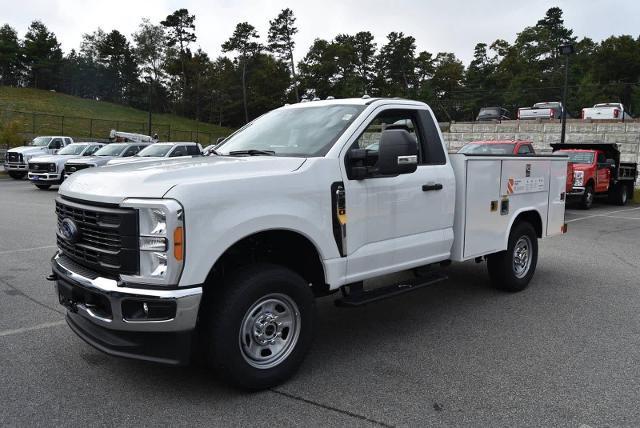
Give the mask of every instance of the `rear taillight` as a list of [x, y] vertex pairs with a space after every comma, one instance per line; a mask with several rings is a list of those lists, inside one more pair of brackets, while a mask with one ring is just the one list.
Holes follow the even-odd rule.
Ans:
[[616, 109], [614, 109], [613, 114], [614, 118], [618, 118], [620, 113], [620, 110]]
[[554, 118], [554, 110], [550, 109], [550, 111], [549, 115], [550, 119]]

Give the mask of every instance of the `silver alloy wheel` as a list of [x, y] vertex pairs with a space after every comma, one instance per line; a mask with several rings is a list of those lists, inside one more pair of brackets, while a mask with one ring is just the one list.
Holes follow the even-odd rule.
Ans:
[[587, 192], [585, 200], [586, 200], [586, 205], [590, 206], [592, 204], [594, 197], [593, 190], [592, 192], [590, 188], [585, 191]]
[[259, 369], [267, 369], [277, 366], [287, 358], [294, 349], [299, 337], [301, 328], [301, 317], [296, 303], [287, 295], [276, 293], [262, 297], [249, 308], [243, 319], [239, 333], [239, 345], [244, 359], [252, 366]]
[[532, 244], [530, 238], [525, 235], [519, 238], [514, 247], [513, 254], [513, 270], [516, 277], [520, 279], [526, 276], [530, 269], [532, 256]]

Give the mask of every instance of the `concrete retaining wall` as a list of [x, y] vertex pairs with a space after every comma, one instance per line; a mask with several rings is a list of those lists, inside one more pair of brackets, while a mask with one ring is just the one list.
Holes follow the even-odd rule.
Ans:
[[[449, 131], [442, 133], [450, 151], [456, 151], [468, 142], [479, 140], [506, 140], [515, 139], [532, 141], [537, 152], [543, 153], [551, 151], [550, 143], [560, 142], [561, 124], [557, 121], [551, 122], [505, 121], [501, 123], [452, 123], [449, 127]], [[611, 122], [593, 123], [578, 121], [567, 121], [566, 142], [613, 142], [619, 144], [622, 155], [622, 160], [628, 162], [638, 162], [640, 155], [640, 122], [618, 123]]]

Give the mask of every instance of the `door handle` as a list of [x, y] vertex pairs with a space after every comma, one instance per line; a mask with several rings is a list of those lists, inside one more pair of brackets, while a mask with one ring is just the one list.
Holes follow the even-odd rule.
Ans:
[[443, 189], [443, 185], [439, 183], [435, 183], [437, 184], [426, 184], [422, 186], [422, 190], [426, 192], [427, 191], [435, 191]]

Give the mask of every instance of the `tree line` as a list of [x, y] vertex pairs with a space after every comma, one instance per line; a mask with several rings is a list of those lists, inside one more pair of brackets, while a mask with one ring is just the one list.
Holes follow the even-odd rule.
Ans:
[[629, 35], [613, 36], [599, 42], [586, 37], [579, 40], [564, 24], [562, 9], [553, 7], [533, 25], [525, 27], [511, 43], [501, 39], [475, 45], [473, 58], [467, 68], [454, 53], [418, 51], [415, 38], [402, 32], [390, 32], [381, 47], [377, 45], [371, 32], [361, 31], [354, 34], [338, 34], [332, 40], [316, 39], [302, 58], [293, 57], [298, 29], [293, 11], [286, 8], [270, 21], [267, 34], [262, 38], [254, 26], [247, 22], [238, 23], [233, 33], [221, 46], [224, 54], [212, 60], [204, 50], [192, 48], [196, 41], [196, 17], [186, 9], [178, 9], [157, 24], [143, 18], [136, 32], [129, 37], [117, 30], [106, 32], [100, 28], [83, 36], [80, 47], [64, 54], [55, 35], [41, 21], [33, 21], [22, 40], [8, 23], [0, 27], [0, 84], [58, 91], [81, 97], [108, 101], [159, 112], [171, 112], [202, 121], [236, 127], [273, 108], [303, 99], [357, 97], [362, 95], [411, 98], [425, 101], [433, 107], [440, 120], [471, 119], [481, 107], [499, 105], [512, 109], [542, 101], [560, 100], [564, 79], [564, 59], [558, 52], [558, 45], [569, 43], [575, 44], [576, 52], [570, 59], [568, 108], [571, 113], [596, 102], [621, 101], [632, 111], [640, 112], [640, 38]]

